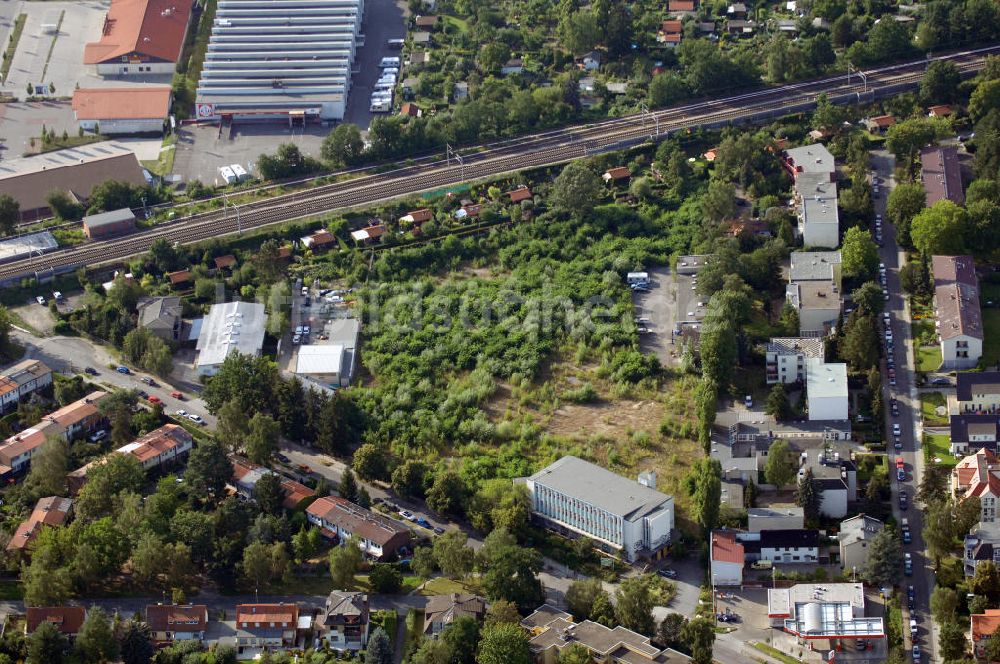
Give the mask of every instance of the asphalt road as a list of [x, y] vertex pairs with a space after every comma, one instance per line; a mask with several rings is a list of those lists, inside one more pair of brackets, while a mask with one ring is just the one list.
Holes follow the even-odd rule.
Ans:
[[[880, 258], [886, 265], [890, 298], [885, 307], [892, 317], [892, 330], [895, 343], [896, 385], [891, 387], [883, 362], [883, 381], [888, 396], [897, 398], [900, 416], [893, 417], [886, 398], [886, 436], [890, 458], [902, 455], [906, 468], [906, 481], [899, 483], [891, 472], [893, 513], [897, 519], [908, 518], [913, 541], [903, 549], [913, 557], [913, 577], [904, 577], [901, 595], [904, 618], [904, 640], [908, 651], [915, 642], [922, 647], [924, 661], [937, 661], [936, 635], [929, 609], [929, 598], [934, 585], [934, 573], [931, 563], [924, 553], [925, 547], [922, 537], [922, 513], [915, 503], [915, 497], [924, 469], [921, 441], [920, 402], [915, 380], [914, 346], [911, 331], [911, 319], [908, 302], [899, 282], [899, 269], [905, 262], [905, 252], [900, 249], [896, 241], [894, 228], [885, 215], [886, 201], [894, 185], [894, 158], [885, 151], [874, 151], [872, 155], [872, 165], [880, 180], [880, 195], [875, 197], [875, 211], [883, 216], [884, 245], [880, 251]], [[916, 600], [912, 617], [906, 608], [906, 588], [909, 584], [914, 586]], [[895, 422], [900, 424], [902, 450], [892, 448], [892, 426]], [[911, 617], [916, 619], [919, 626], [916, 641], [911, 641], [907, 624]], [[901, 490], [909, 496], [909, 509], [901, 511], [898, 497]]]

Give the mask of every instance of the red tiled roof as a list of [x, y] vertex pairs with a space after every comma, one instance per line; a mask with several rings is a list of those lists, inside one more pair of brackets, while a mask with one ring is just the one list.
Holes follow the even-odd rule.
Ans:
[[869, 119], [869, 122], [881, 128], [886, 128], [895, 124], [896, 120], [892, 114], [887, 115], [877, 116]]
[[406, 219], [414, 223], [422, 223], [429, 220], [434, 216], [430, 209], [424, 208], [418, 210], [410, 211], [400, 219]]
[[682, 39], [682, 35], [679, 33], [665, 33], [661, 35], [661, 41], [667, 43], [679, 43]]
[[121, 58], [134, 55], [147, 56], [159, 61], [176, 62], [181, 53], [189, 20], [192, 3], [178, 0], [113, 0], [104, 22], [103, 33], [100, 41], [86, 44], [84, 50], [84, 64], [91, 65], [108, 62], [121, 62]]
[[680, 34], [682, 31], [682, 22], [679, 20], [664, 20], [661, 24], [661, 30], [665, 35], [674, 34]]
[[262, 628], [266, 626], [270, 627], [270, 623], [276, 623], [286, 627], [296, 627], [298, 619], [299, 609], [295, 604], [241, 604], [236, 607], [236, 621], [239, 627], [251, 627], [260, 622]]
[[948, 105], [937, 105], [931, 106], [928, 110], [929, 114], [936, 117], [940, 117], [947, 116], [952, 114], [952, 108]]
[[283, 506], [287, 509], [292, 510], [298, 507], [301, 502], [306, 499], [316, 495], [316, 492], [308, 487], [296, 481], [286, 479], [280, 484], [285, 493], [285, 497], [283, 501]]
[[407, 102], [402, 105], [400, 110], [400, 114], [412, 117], [416, 117], [419, 115], [420, 111], [419, 107], [415, 104], [411, 102]]
[[28, 519], [20, 524], [7, 546], [8, 551], [23, 550], [38, 537], [42, 526], [63, 526], [68, 519], [72, 504], [72, 499], [54, 496], [40, 499], [37, 503]]
[[604, 175], [606, 179], [615, 180], [628, 179], [631, 175], [631, 171], [626, 167], [615, 167], [606, 171]]
[[146, 605], [146, 621], [153, 632], [181, 632], [186, 633], [203, 631], [206, 627], [208, 618], [206, 605]]
[[695, 0], [669, 0], [668, 5], [668, 11], [672, 12], [687, 11], [695, 11], [696, 7]]
[[170, 86], [82, 88], [73, 92], [72, 107], [77, 120], [138, 119], [162, 119], [168, 116], [172, 94]]
[[230, 254], [230, 255], [221, 256], [214, 259], [215, 264], [217, 269], [228, 268], [234, 267], [237, 263], [236, 257]]
[[711, 550], [712, 560], [718, 562], [734, 563], [743, 564], [745, 560], [745, 554], [743, 545], [736, 541], [735, 533], [731, 532], [725, 532], [713, 531], [712, 536], [712, 543]]
[[78, 633], [86, 617], [86, 613], [84, 607], [70, 606], [61, 606], [57, 607], [28, 607], [26, 611], [26, 634], [32, 634], [43, 621], [53, 623], [63, 635], [74, 635]]
[[328, 231], [324, 230], [319, 230], [311, 236], [311, 240], [312, 246], [321, 246], [333, 243], [337, 240], [334, 235]]
[[408, 543], [411, 537], [410, 531], [394, 520], [359, 506], [343, 498], [330, 496], [317, 499], [307, 508], [306, 512], [316, 518], [335, 525], [356, 536], [370, 541], [384, 547], [393, 545], [397, 548]]
[[715, 160], [717, 156], [717, 149], [713, 148], [705, 152], [703, 156], [707, 161], [711, 162]]
[[512, 202], [520, 202], [532, 198], [531, 190], [526, 186], [522, 186], [506, 193], [510, 198]]
[[975, 614], [970, 616], [971, 626], [971, 633], [973, 642], [978, 642], [994, 634], [1000, 625], [1000, 609], [986, 609], [983, 614]]
[[190, 281], [191, 273], [189, 270], [180, 270], [173, 272], [167, 273], [167, 277], [172, 285], [176, 285]]
[[1000, 469], [997, 465], [998, 461], [997, 456], [987, 449], [983, 448], [972, 455], [966, 457], [957, 464], [953, 471], [953, 478], [956, 489], [965, 489], [961, 499], [972, 497], [980, 497], [987, 493], [1000, 497]]

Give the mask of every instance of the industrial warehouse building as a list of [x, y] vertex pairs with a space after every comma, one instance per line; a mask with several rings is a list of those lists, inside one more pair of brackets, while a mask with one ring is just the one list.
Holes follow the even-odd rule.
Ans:
[[165, 121], [170, 109], [172, 94], [170, 86], [150, 86], [148, 87], [120, 87], [76, 89], [73, 93], [72, 106], [75, 117], [80, 127], [87, 131], [94, 131], [104, 135], [162, 133]]
[[136, 219], [130, 208], [123, 208], [116, 210], [85, 216], [82, 221], [84, 233], [88, 239], [98, 239], [118, 235], [132, 231], [135, 227]]
[[219, 0], [214, 24], [196, 94], [196, 114], [198, 119], [283, 119], [290, 123], [307, 119], [338, 120], [344, 116], [356, 46], [364, 10], [363, 0]]
[[108, 180], [116, 180], [135, 185], [146, 185], [146, 179], [134, 152], [125, 145], [114, 142], [101, 142], [78, 147], [31, 156], [0, 161], [0, 194], [8, 194], [19, 203], [21, 221], [29, 221], [48, 217], [50, 212], [46, 198], [54, 190], [64, 191], [77, 201], [84, 202], [89, 198], [94, 187]]
[[84, 51], [84, 64], [96, 66], [98, 74], [104, 76], [142, 76], [152, 74], [173, 74], [182, 51], [191, 16], [192, 3], [188, 0], [113, 0], [104, 22], [100, 41], [86, 44]]

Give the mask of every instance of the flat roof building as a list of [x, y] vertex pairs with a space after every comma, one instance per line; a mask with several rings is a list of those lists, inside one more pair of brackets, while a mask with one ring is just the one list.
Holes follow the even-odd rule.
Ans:
[[162, 133], [165, 120], [169, 114], [172, 100], [172, 92], [169, 86], [81, 88], [73, 92], [72, 106], [75, 117], [80, 126], [87, 131], [98, 131], [103, 135], [155, 133]]
[[630, 563], [641, 557], [660, 558], [670, 543], [674, 522], [674, 503], [672, 497], [655, 489], [655, 473], [642, 473], [638, 481], [633, 481], [574, 456], [565, 456], [531, 476], [522, 480], [528, 489], [533, 515], [546, 525], [572, 536], [582, 536], [592, 539], [598, 547], [621, 556]]
[[196, 94], [196, 112], [198, 119], [216, 119], [222, 117], [300, 119], [340, 120], [344, 116], [356, 49], [356, 41], [364, 13], [364, 0], [220, 0]]
[[809, 640], [813, 649], [821, 652], [823, 661], [828, 660], [825, 651], [843, 651], [843, 640], [861, 640], [884, 639], [886, 635], [882, 617], [865, 617], [864, 586], [860, 583], [823, 583], [798, 584], [788, 588], [768, 589], [768, 614], [772, 625], [800, 639]]
[[198, 356], [195, 364], [198, 375], [214, 375], [229, 354], [235, 352], [256, 356], [260, 354], [263, 344], [266, 322], [265, 305], [245, 302], [230, 302], [213, 305], [202, 323], [197, 343]]
[[808, 419], [812, 421], [849, 420], [849, 394], [847, 376], [847, 365], [843, 363], [827, 363], [819, 358], [807, 358], [806, 363], [806, 382]]
[[820, 281], [833, 282], [838, 284], [842, 283], [842, 256], [840, 251], [795, 251], [790, 254], [789, 283], [799, 283], [807, 281]]
[[810, 247], [834, 248], [839, 246], [839, 216], [837, 184], [825, 172], [804, 172], [797, 175], [795, 186], [799, 207], [799, 225], [804, 245]]
[[34, 255], [39, 255], [57, 248], [58, 244], [51, 232], [43, 230], [43, 232], [28, 234], [0, 241], [0, 263], [17, 260]]
[[831, 183], [835, 178], [836, 170], [834, 157], [824, 145], [817, 143], [784, 150], [784, 164], [789, 173], [797, 180], [802, 174], [817, 173], [825, 175]]
[[141, 167], [133, 151], [122, 143], [108, 141], [26, 157], [0, 160], [0, 194], [8, 194], [19, 203], [21, 220], [25, 221], [48, 217], [50, 212], [46, 198], [53, 190], [65, 191], [73, 199], [84, 203], [89, 198], [94, 187], [108, 180], [122, 181], [135, 185], [145, 185], [146, 181]]
[[964, 204], [964, 193], [962, 185], [961, 170], [956, 147], [951, 146], [945, 147], [929, 147], [921, 150], [921, 179], [926, 195], [926, 203], [928, 207], [940, 200], [950, 200], [958, 205]]
[[808, 358], [825, 358], [825, 345], [822, 339], [817, 337], [777, 337], [771, 339], [765, 349], [765, 357], [766, 379], [767, 384], [790, 384], [805, 380], [805, 363]]
[[84, 64], [96, 66], [99, 75], [123, 76], [153, 74], [172, 74], [181, 55], [191, 15], [192, 2], [173, 0], [113, 0], [106, 16], [99, 41], [86, 44], [83, 57]]

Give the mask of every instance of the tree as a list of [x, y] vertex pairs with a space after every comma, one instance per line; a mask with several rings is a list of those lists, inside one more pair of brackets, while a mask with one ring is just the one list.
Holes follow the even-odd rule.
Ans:
[[282, 487], [282, 477], [272, 472], [268, 472], [259, 478], [253, 488], [253, 496], [258, 505], [263, 513], [278, 517], [283, 511], [284, 491]]
[[262, 542], [253, 542], [244, 549], [241, 565], [244, 575], [249, 582], [253, 584], [255, 589], [266, 588], [271, 578], [271, 566], [269, 546]]
[[788, 441], [776, 440], [769, 447], [764, 469], [765, 479], [769, 484], [775, 485], [778, 489], [792, 482], [795, 476], [797, 465]]
[[685, 488], [692, 501], [693, 514], [706, 533], [711, 531], [716, 525], [718, 521], [721, 492], [721, 466], [718, 460], [707, 457], [702, 457], [695, 461], [685, 479]]
[[426, 464], [422, 461], [414, 459], [409, 459], [398, 466], [392, 473], [391, 482], [393, 489], [400, 495], [407, 498], [421, 498], [424, 494], [424, 487], [427, 470]]
[[912, 166], [918, 151], [936, 138], [936, 127], [924, 117], [916, 117], [898, 122], [889, 128], [886, 135], [886, 148], [895, 155], [908, 170]]
[[431, 578], [437, 567], [433, 550], [429, 547], [424, 546], [415, 548], [411, 563], [411, 569], [421, 580], [425, 582]]
[[851, 364], [852, 368], [857, 371], [864, 371], [876, 365], [879, 358], [880, 329], [874, 315], [864, 314], [859, 310], [854, 310], [844, 326], [844, 334], [838, 346], [839, 354], [841, 358]]
[[219, 372], [208, 381], [202, 395], [210, 411], [214, 414], [227, 402], [235, 399], [247, 417], [257, 412], [269, 412], [273, 402], [273, 389], [280, 379], [276, 364], [265, 356], [256, 357], [250, 354], [230, 353], [220, 366]]
[[357, 481], [353, 472], [349, 468], [344, 471], [338, 486], [338, 494], [342, 497], [352, 502], [357, 502], [358, 486]]
[[452, 664], [454, 655], [453, 649], [443, 639], [423, 639], [415, 652], [409, 657], [409, 664]]
[[683, 641], [683, 631], [688, 623], [688, 619], [681, 614], [677, 613], [671, 613], [666, 615], [660, 624], [657, 633], [657, 638], [661, 644], [667, 647], [676, 649]]
[[352, 587], [354, 582], [354, 577], [360, 568], [363, 561], [363, 555], [361, 550], [353, 540], [349, 539], [341, 545], [330, 551], [329, 558], [330, 572], [334, 588], [346, 590]]
[[474, 552], [467, 544], [468, 537], [465, 533], [455, 530], [450, 530], [433, 540], [433, 554], [438, 566], [444, 575], [451, 578], [463, 578], [471, 572], [474, 561]]
[[590, 619], [593, 606], [598, 595], [605, 593], [601, 581], [595, 578], [587, 578], [580, 580], [574, 581], [566, 591], [565, 597], [568, 608], [576, 621], [580, 622]]
[[886, 213], [888, 218], [895, 226], [899, 243], [905, 247], [912, 246], [910, 232], [912, 220], [926, 205], [926, 194], [921, 183], [901, 183], [894, 188], [890, 194], [887, 202]]
[[932, 614], [937, 622], [942, 624], [954, 620], [958, 605], [959, 600], [957, 592], [953, 589], [942, 586], [936, 586], [932, 592], [930, 600], [930, 606]]
[[57, 189], [51, 191], [46, 197], [46, 201], [48, 206], [59, 219], [65, 221], [77, 221], [81, 219], [85, 211], [84, 206], [78, 202], [73, 200], [65, 191]]
[[237, 399], [234, 399], [225, 403], [219, 410], [217, 415], [216, 438], [226, 445], [232, 452], [238, 452], [242, 450], [249, 433], [248, 418]]
[[76, 647], [81, 652], [88, 662], [101, 663], [114, 661], [118, 655], [118, 644], [115, 638], [111, 623], [103, 609], [99, 607], [92, 607], [88, 611], [76, 640]]
[[702, 197], [701, 202], [702, 211], [710, 221], [719, 222], [732, 217], [736, 214], [736, 193], [735, 186], [730, 183], [717, 180], [712, 180]]
[[36, 501], [44, 496], [62, 495], [66, 489], [66, 475], [69, 469], [69, 448], [63, 439], [57, 438], [46, 442], [33, 458], [24, 486], [25, 496]]
[[371, 633], [366, 651], [364, 660], [366, 664], [392, 664], [393, 658], [393, 651], [392, 644], [389, 637], [381, 626], [374, 629]]
[[787, 393], [783, 384], [779, 383], [774, 385], [767, 398], [765, 405], [765, 411], [779, 421], [787, 420], [791, 413], [791, 405], [789, 401]]
[[125, 624], [122, 634], [119, 640], [121, 656], [123, 664], [149, 664], [154, 654], [154, 649], [151, 639], [150, 627], [145, 623], [129, 619]]
[[565, 648], [559, 653], [558, 664], [592, 664], [593, 658], [588, 648], [578, 643], [572, 643], [569, 647]]
[[684, 99], [688, 97], [689, 93], [686, 83], [682, 77], [672, 72], [656, 74], [651, 80], [648, 87], [647, 98], [650, 107], [664, 107]]
[[497, 528], [487, 536], [479, 552], [479, 556], [482, 584], [487, 598], [492, 601], [503, 599], [515, 603], [521, 611], [529, 611], [543, 601], [544, 595], [541, 585], [537, 577], [542, 568], [541, 556], [536, 550], [519, 546], [509, 532], [502, 528]]
[[585, 10], [578, 10], [572, 13], [564, 15], [563, 19], [559, 22], [558, 31], [559, 38], [565, 48], [573, 54], [582, 54], [592, 49], [601, 40], [602, 32], [597, 16], [594, 12]]
[[520, 624], [521, 617], [516, 606], [512, 602], [505, 600], [499, 600], [491, 602], [487, 610], [484, 622], [486, 626], [499, 623], [505, 623]]
[[480, 641], [481, 631], [479, 623], [470, 616], [458, 616], [443, 631], [440, 639], [448, 645], [452, 653], [452, 658], [447, 664], [474, 664], [476, 652]]
[[803, 476], [798, 483], [795, 497], [797, 505], [803, 508], [804, 516], [806, 523], [814, 524], [818, 522], [820, 515], [820, 497], [816, 491], [811, 468], [807, 468]]
[[221, 443], [213, 439], [197, 442], [190, 454], [185, 478], [185, 482], [193, 496], [203, 499], [211, 497], [221, 497], [226, 484], [232, 476], [232, 466]]
[[921, 81], [920, 88], [921, 101], [926, 105], [953, 103], [961, 80], [961, 74], [955, 64], [949, 61], [933, 61], [928, 67]]
[[32, 634], [27, 637], [27, 655], [26, 664], [62, 664], [65, 660], [65, 653], [68, 647], [67, 640], [53, 623], [44, 620]]
[[105, 461], [92, 467], [88, 473], [87, 481], [74, 504], [76, 519], [85, 523], [95, 520], [112, 513], [115, 498], [124, 493], [139, 493], [145, 478], [144, 471], [137, 458], [130, 454], [111, 453], [104, 457]]
[[140, 537], [137, 545], [131, 556], [131, 566], [134, 580], [141, 586], [148, 589], [159, 573], [165, 566], [165, 551], [163, 541], [155, 534], [151, 532], [144, 532]]
[[863, 315], [877, 315], [881, 314], [884, 308], [884, 298], [881, 288], [877, 282], [873, 281], [867, 281], [852, 292], [851, 297], [855, 305], [856, 310]]
[[644, 576], [625, 579], [616, 591], [616, 613], [621, 626], [647, 636], [652, 636], [655, 631], [655, 622], [652, 615], [653, 600], [650, 590], [650, 578]]
[[977, 563], [973, 578], [970, 584], [970, 588], [974, 594], [985, 596], [995, 601], [1000, 595], [1000, 571], [997, 566], [993, 561], [983, 561]]
[[387, 460], [384, 448], [373, 443], [365, 443], [356, 450], [353, 457], [352, 466], [353, 470], [363, 479], [372, 480], [384, 479], [387, 473]]
[[965, 253], [965, 236], [967, 225], [967, 217], [964, 209], [948, 199], [942, 199], [917, 214], [913, 219], [911, 227], [911, 236], [914, 247], [926, 256], [945, 254], [952, 255]]
[[349, 123], [341, 123], [334, 130], [330, 132], [324, 140], [321, 147], [321, 157], [334, 166], [350, 166], [360, 163], [364, 156], [364, 142], [359, 129], [356, 125]]
[[871, 236], [870, 232], [856, 226], [847, 229], [843, 237], [841, 250], [842, 258], [842, 270], [845, 277], [858, 280], [867, 279], [875, 274], [879, 263], [878, 248]]
[[712, 650], [715, 638], [715, 631], [713, 622], [705, 618], [695, 618], [687, 623], [681, 630], [682, 640], [690, 651], [693, 664], [712, 664]]
[[501, 623], [483, 628], [477, 659], [477, 664], [531, 664], [533, 660], [530, 651], [526, 634], [518, 624]]
[[954, 661], [959, 660], [965, 656], [967, 641], [966, 637], [967, 629], [963, 627], [955, 621], [950, 621], [941, 625], [938, 640], [942, 660], [946, 661]]
[[253, 462], [260, 465], [268, 465], [277, 449], [280, 435], [280, 425], [271, 417], [262, 413], [255, 413], [249, 422], [248, 433], [246, 441], [246, 452], [249, 459]]
[[459, 514], [464, 504], [468, 491], [464, 481], [456, 472], [450, 470], [438, 473], [427, 495], [426, 501], [429, 507], [440, 515]]
[[935, 559], [935, 569], [939, 567], [941, 558], [949, 555], [956, 542], [956, 535], [952, 501], [948, 499], [935, 501], [927, 505], [924, 511], [924, 526], [922, 532], [929, 554]]
[[385, 563], [375, 563], [370, 570], [369, 581], [371, 586], [374, 591], [380, 594], [397, 594], [402, 586], [402, 575], [396, 565]]
[[1000, 80], [993, 80], [989, 81], [984, 81], [977, 85], [970, 97], [968, 109], [969, 114], [973, 121], [977, 123], [987, 115], [992, 110], [1000, 109]]
[[875, 535], [868, 548], [868, 555], [861, 573], [870, 583], [880, 586], [892, 585], [899, 581], [903, 559], [903, 555], [901, 543], [893, 530], [886, 528]]
[[603, 194], [603, 183], [596, 173], [583, 162], [575, 161], [569, 163], [555, 179], [550, 196], [550, 202], [555, 209], [565, 214], [581, 220], [593, 210], [597, 202]]
[[15, 231], [17, 223], [20, 221], [20, 211], [19, 204], [13, 197], [8, 194], [0, 194], [0, 235], [10, 235]]

